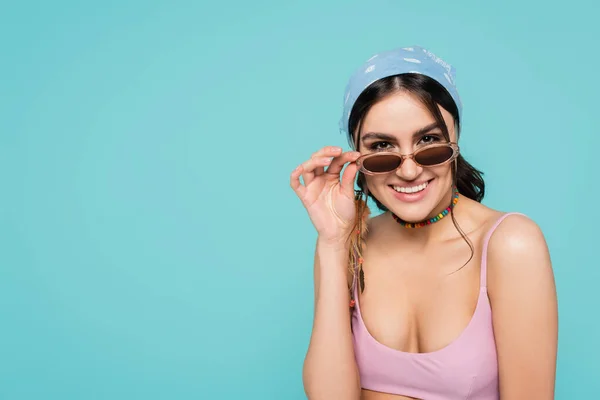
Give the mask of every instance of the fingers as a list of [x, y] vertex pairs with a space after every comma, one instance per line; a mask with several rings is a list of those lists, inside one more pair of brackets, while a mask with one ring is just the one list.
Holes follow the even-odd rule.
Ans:
[[[312, 154], [310, 159], [304, 162], [293, 171], [290, 177], [290, 185], [295, 192], [301, 197], [306, 193], [306, 185], [310, 184], [316, 176], [324, 175], [325, 171], [325, 167], [327, 167], [327, 174], [338, 175], [346, 163], [355, 161], [361, 153], [355, 152], [350, 152], [342, 153], [341, 147], [331, 146], [327, 146]], [[303, 185], [300, 179], [302, 177]]]
[[353, 162], [347, 166], [342, 175], [341, 181], [341, 185], [340, 189], [342, 193], [351, 199], [354, 199], [354, 183], [357, 175], [358, 167], [356, 163]]
[[339, 155], [342, 153], [342, 149], [340, 147], [334, 146], [326, 146], [314, 153], [311, 157], [311, 158], [316, 157], [334, 157]]
[[325, 166], [330, 164], [332, 158], [326, 157], [315, 157], [308, 160], [302, 164], [303, 170], [302, 177], [305, 185], [308, 185], [314, 179], [315, 175], [315, 171], [320, 168], [321, 170]]
[[342, 153], [342, 149], [340, 147], [332, 146], [326, 146], [311, 155], [311, 158], [302, 164], [304, 171], [302, 174], [302, 178], [306, 186], [313, 180], [315, 176], [321, 176], [324, 172], [324, 167], [330, 164], [332, 158], [337, 156]]
[[[332, 146], [327, 146], [314, 153], [310, 158], [331, 157], [335, 157], [342, 153], [342, 149], [338, 147]], [[314, 175], [317, 176], [323, 175], [325, 171], [323, 166], [318, 166], [314, 171]]]
[[324, 167], [317, 167], [316, 169], [315, 167], [314, 174], [316, 176], [320, 176], [324, 174]]
[[327, 170], [327, 173], [337, 175], [340, 173], [344, 165], [349, 162], [354, 162], [360, 156], [360, 152], [350, 151], [343, 154], [339, 157], [334, 158], [330, 166]]
[[[305, 192], [305, 185], [307, 185], [313, 180], [315, 175], [314, 171], [318, 168], [322, 168], [327, 165], [331, 162], [331, 158], [327, 157], [320, 157], [318, 158], [312, 158], [306, 161], [297, 167], [292, 173], [290, 177], [290, 185], [297, 194], [302, 197]], [[300, 180], [301, 176], [304, 183], [304, 186]]]
[[302, 185], [300, 181], [300, 177], [302, 174], [303, 170], [304, 170], [302, 165], [300, 165], [293, 171], [290, 177], [290, 185], [291, 187], [294, 191], [301, 199], [303, 198], [306, 191], [306, 188]]

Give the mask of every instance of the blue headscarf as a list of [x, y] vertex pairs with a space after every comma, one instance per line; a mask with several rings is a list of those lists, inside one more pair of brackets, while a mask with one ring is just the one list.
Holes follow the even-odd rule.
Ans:
[[350, 112], [355, 102], [359, 96], [369, 85], [378, 80], [386, 77], [404, 73], [416, 73], [425, 75], [439, 82], [449, 93], [457, 105], [460, 120], [462, 120], [462, 105], [455, 84], [455, 69], [449, 64], [431, 52], [418, 46], [400, 48], [376, 54], [367, 60], [351, 77], [346, 87], [344, 98], [343, 113], [338, 125], [342, 132], [348, 133], [348, 125]]

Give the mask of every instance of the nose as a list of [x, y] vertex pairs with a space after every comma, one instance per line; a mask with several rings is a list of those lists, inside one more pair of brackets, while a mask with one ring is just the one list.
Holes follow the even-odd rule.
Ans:
[[400, 167], [396, 171], [397, 176], [406, 181], [411, 181], [416, 179], [421, 172], [422, 168], [417, 165], [411, 158], [406, 158], [408, 159], [404, 159]]

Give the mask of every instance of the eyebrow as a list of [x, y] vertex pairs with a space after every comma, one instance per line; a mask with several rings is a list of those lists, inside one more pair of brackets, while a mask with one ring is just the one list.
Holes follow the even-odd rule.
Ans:
[[[397, 141], [396, 137], [392, 135], [384, 133], [376, 132], [367, 132], [362, 136], [361, 141], [364, 142], [371, 139], [372, 140], [377, 139], [381, 140], [392, 141], [392, 142]], [[421, 128], [413, 133], [412, 136], [413, 138], [424, 135], [429, 132], [437, 128], [441, 129], [437, 122], [433, 122], [433, 123]]]

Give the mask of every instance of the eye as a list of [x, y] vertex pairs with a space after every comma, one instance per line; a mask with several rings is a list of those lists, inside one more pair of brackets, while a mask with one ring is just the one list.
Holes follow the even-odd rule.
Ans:
[[423, 144], [425, 145], [435, 143], [440, 141], [443, 139], [439, 136], [437, 135], [433, 135], [429, 134], [431, 135], [425, 135], [420, 139], [419, 144]]
[[379, 141], [373, 143], [368, 146], [370, 150], [375, 151], [383, 151], [388, 150], [392, 148], [392, 145], [388, 142], [383, 141]]

